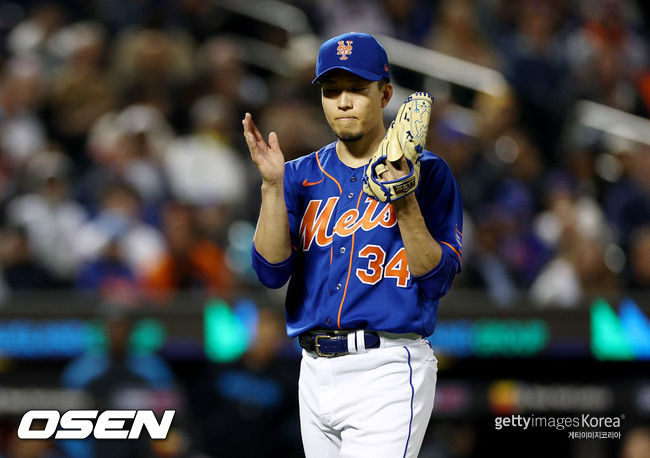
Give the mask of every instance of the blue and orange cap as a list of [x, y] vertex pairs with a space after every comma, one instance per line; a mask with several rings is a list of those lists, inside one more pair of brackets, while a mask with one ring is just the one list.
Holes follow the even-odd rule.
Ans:
[[317, 83], [325, 73], [335, 69], [345, 70], [370, 81], [377, 81], [384, 78], [390, 81], [387, 53], [380, 43], [372, 36], [368, 34], [351, 32], [334, 37], [324, 42], [319, 51], [316, 68], [316, 77], [311, 83]]

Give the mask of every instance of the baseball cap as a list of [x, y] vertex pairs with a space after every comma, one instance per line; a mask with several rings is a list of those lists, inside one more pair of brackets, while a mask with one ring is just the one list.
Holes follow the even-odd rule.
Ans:
[[330, 70], [339, 69], [345, 70], [370, 81], [377, 81], [383, 78], [390, 80], [388, 61], [386, 51], [374, 37], [368, 34], [351, 32], [343, 34], [332, 38], [323, 43], [319, 51], [316, 68], [316, 77], [311, 83], [317, 83], [322, 76]]

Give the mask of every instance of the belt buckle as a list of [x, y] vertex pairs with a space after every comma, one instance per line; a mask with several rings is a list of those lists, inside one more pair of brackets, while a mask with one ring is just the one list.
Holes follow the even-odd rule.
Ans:
[[327, 357], [329, 358], [337, 356], [335, 352], [329, 353], [324, 353], [320, 351], [320, 348], [319, 339], [324, 338], [332, 340], [332, 338], [331, 337], [327, 335], [323, 335], [319, 334], [314, 337], [314, 345], [316, 354], [321, 357]]

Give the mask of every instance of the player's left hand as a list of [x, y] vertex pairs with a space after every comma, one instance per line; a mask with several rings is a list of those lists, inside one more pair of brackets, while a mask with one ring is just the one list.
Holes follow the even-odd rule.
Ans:
[[420, 159], [426, 140], [431, 109], [433, 99], [428, 93], [418, 92], [411, 95], [401, 106], [395, 119], [391, 124], [365, 169], [363, 190], [369, 196], [383, 202], [394, 202], [414, 192], [418, 187], [420, 175]]
[[379, 182], [384, 182], [396, 180], [409, 174], [409, 169], [408, 162], [403, 154], [397, 161], [386, 160], [386, 171], [382, 173], [379, 177]]

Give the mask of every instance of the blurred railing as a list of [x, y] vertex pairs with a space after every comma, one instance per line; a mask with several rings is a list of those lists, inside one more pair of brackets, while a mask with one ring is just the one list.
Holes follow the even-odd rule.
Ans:
[[406, 42], [387, 36], [383, 35], [377, 37], [385, 48], [392, 64], [431, 77], [491, 95], [497, 97], [505, 95], [508, 88], [506, 80], [502, 74], [495, 70], [485, 67]]
[[577, 120], [583, 126], [602, 131], [610, 135], [646, 145], [650, 145], [650, 121], [644, 118], [630, 114], [626, 112], [587, 100], [581, 100], [576, 103], [575, 111]]

